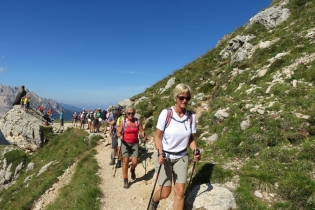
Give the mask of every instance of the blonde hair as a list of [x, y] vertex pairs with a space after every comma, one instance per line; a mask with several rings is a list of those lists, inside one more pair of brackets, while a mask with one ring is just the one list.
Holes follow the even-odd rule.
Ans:
[[127, 113], [127, 111], [131, 109], [135, 112], [136, 112], [135, 108], [133, 106], [129, 106], [125, 109], [125, 113]]
[[176, 100], [176, 97], [181, 94], [186, 94], [190, 96], [191, 96], [191, 89], [188, 85], [181, 83], [179, 84], [174, 88], [173, 93], [174, 100]]

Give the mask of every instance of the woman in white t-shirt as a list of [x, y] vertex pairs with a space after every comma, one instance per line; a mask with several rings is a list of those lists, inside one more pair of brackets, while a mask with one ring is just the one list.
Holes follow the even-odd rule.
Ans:
[[157, 172], [160, 165], [161, 167], [157, 182], [161, 187], [154, 194], [150, 202], [150, 210], [156, 209], [161, 199], [165, 199], [170, 195], [172, 187], [172, 180], [174, 183], [174, 209], [184, 209], [184, 196], [189, 162], [187, 148], [188, 145], [194, 152], [194, 160], [199, 161], [201, 157], [200, 152], [195, 152], [198, 151], [196, 142], [193, 135], [196, 133], [196, 118], [195, 114], [187, 110], [186, 109], [188, 103], [191, 98], [191, 90], [189, 86], [184, 84], [178, 84], [173, 91], [175, 103], [175, 105], [168, 109], [165, 109], [161, 112], [157, 123], [155, 137], [155, 145], [157, 154], [155, 159], [155, 168]]

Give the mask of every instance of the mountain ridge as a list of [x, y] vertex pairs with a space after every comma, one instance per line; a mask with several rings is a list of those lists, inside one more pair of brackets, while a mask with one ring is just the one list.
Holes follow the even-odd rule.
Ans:
[[[35, 93], [26, 88], [25, 89], [26, 91], [28, 96], [30, 96], [30, 105], [33, 109], [37, 109], [40, 105], [44, 105], [46, 111], [50, 108], [54, 109], [53, 110], [53, 117], [54, 119], [58, 119], [58, 111], [62, 109], [63, 111], [64, 109], [64, 119], [67, 120], [71, 120], [73, 112], [81, 110], [80, 108], [71, 105], [60, 103], [52, 99], [49, 99], [42, 97], [39, 96]], [[16, 86], [9, 86], [0, 84], [0, 118], [2, 118], [5, 113], [11, 109], [17, 93], [20, 89], [22, 87]]]

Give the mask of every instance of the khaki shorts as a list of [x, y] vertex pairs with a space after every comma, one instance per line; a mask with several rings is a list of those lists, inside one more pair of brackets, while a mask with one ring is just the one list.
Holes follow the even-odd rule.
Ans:
[[122, 155], [123, 159], [125, 157], [138, 157], [139, 155], [139, 144], [137, 143], [133, 144], [129, 144], [124, 141], [122, 141], [121, 147]]
[[[189, 158], [188, 154], [187, 154], [182, 157], [177, 159], [169, 159], [164, 162], [161, 167], [157, 183], [161, 186], [170, 186], [172, 185], [172, 181], [175, 183], [180, 183], [185, 184], [187, 180], [187, 175], [189, 162]], [[154, 155], [155, 172], [157, 173], [160, 165], [158, 162], [157, 153], [155, 150]]]

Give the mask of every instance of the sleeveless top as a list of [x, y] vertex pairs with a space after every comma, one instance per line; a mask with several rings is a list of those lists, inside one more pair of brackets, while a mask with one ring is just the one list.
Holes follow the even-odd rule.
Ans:
[[134, 120], [137, 120], [133, 123], [134, 125], [132, 126], [128, 125], [128, 122], [130, 121], [126, 120], [124, 122], [124, 141], [125, 141], [129, 144], [134, 144], [138, 143], [138, 134], [139, 130], [138, 126], [137, 119]]

